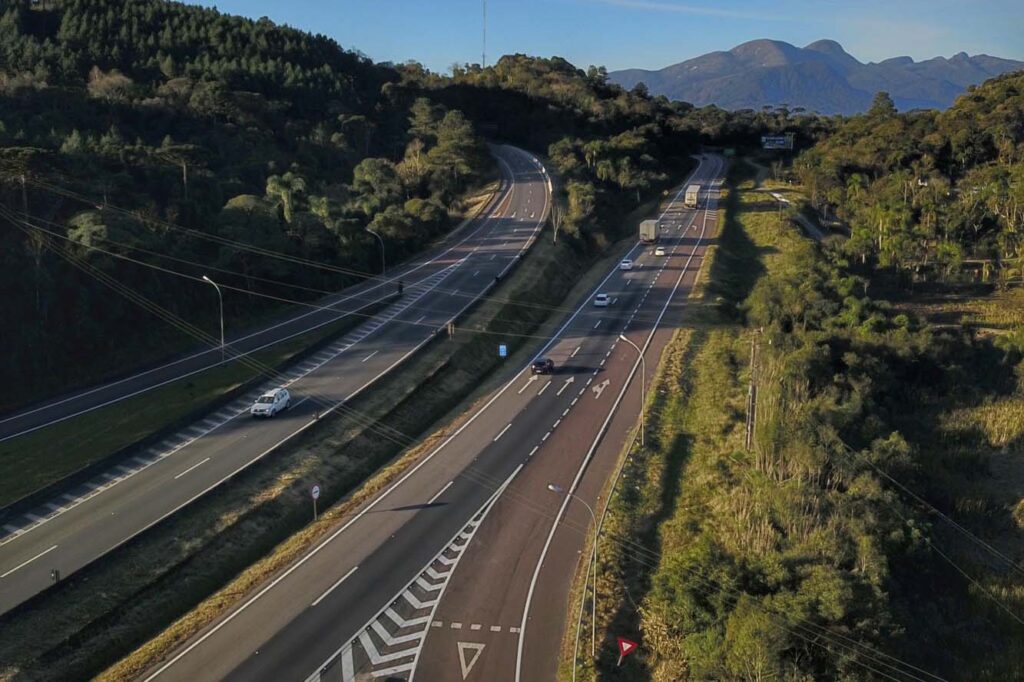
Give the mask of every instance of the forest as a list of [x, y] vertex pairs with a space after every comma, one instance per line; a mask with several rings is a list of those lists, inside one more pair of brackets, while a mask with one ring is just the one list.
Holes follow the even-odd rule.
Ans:
[[[776, 159], [804, 189], [811, 213], [849, 236], [828, 246], [747, 244], [738, 224], [726, 223], [712, 274], [715, 313], [688, 368], [671, 380], [694, 408], [682, 410], [673, 423], [686, 464], [656, 488], [673, 512], [644, 530], [663, 550], [641, 581], [642, 601], [628, 607], [650, 653], [620, 676], [614, 658], [601, 669], [609, 679], [873, 679], [886, 676], [863, 666], [866, 648], [876, 669], [906, 661], [962, 679], [986, 665], [984, 680], [1021, 674], [1018, 623], [988, 593], [1018, 607], [1024, 591], [997, 559], [960, 553], [943, 562], [948, 536], [935, 512], [954, 515], [986, 538], [1024, 527], [1024, 499], [1011, 517], [982, 490], [996, 451], [1020, 452], [1024, 369], [1024, 326], [980, 339], [963, 330], [939, 329], [874, 295], [886, 273], [906, 284], [979, 282], [1006, 290], [1024, 280], [1024, 74], [1009, 74], [967, 91], [950, 110], [898, 112], [883, 92], [864, 116], [826, 118], [778, 107], [730, 112], [652, 97], [641, 84], [630, 91], [610, 83], [603, 67], [578, 68], [563, 59], [506, 55], [491, 66], [459, 65], [444, 76], [415, 63], [377, 64], [323, 36], [162, 0], [0, 0], [0, 317], [10, 324], [0, 382], [21, 387], [14, 400], [30, 401], [154, 362], [195, 343], [101, 283], [106, 276], [206, 330], [216, 326], [216, 299], [207, 285], [185, 279], [209, 273], [238, 290], [224, 299], [231, 326], [252, 324], [280, 311], [282, 300], [309, 301], [378, 272], [379, 246], [367, 228], [383, 235], [390, 262], [411, 256], [448, 231], [459, 218], [461, 196], [496, 177], [486, 143], [514, 143], [544, 157], [557, 178], [560, 198], [551, 220], [552, 235], [593, 260], [635, 229], [625, 219], [678, 182], [702, 146], [750, 152], [764, 133], [793, 132], [799, 153]], [[954, 429], [952, 415], [994, 407], [1011, 414], [999, 438], [969, 419]], [[751, 447], [742, 446], [744, 396], [752, 380], [759, 385]], [[777, 259], [770, 273], [740, 258], [744, 249]], [[901, 493], [896, 480], [921, 493], [925, 506]], [[966, 558], [978, 582], [956, 572]]]
[[809, 143], [828, 128], [825, 120], [779, 112], [725, 112], [714, 107], [699, 109], [610, 84], [603, 68], [578, 69], [564, 60], [508, 55], [489, 68], [468, 64], [443, 77], [416, 64], [377, 64], [323, 36], [162, 0], [73, 0], [57, 3], [0, 1], [0, 198], [6, 223], [0, 280], [8, 294], [0, 304], [0, 316], [20, 322], [0, 378], [23, 386], [16, 399], [24, 403], [137, 368], [195, 346], [196, 339], [156, 319], [97, 279], [106, 276], [201, 329], [216, 329], [217, 298], [200, 278], [207, 273], [232, 290], [224, 301], [229, 330], [238, 330], [273, 315], [287, 301], [308, 301], [379, 272], [379, 247], [366, 227], [383, 236], [390, 263], [420, 251], [452, 226], [464, 192], [497, 176], [484, 144], [485, 138], [546, 154], [565, 181], [566, 198], [552, 216], [559, 234], [597, 252], [624, 234], [600, 234], [598, 216], [622, 216], [669, 185], [701, 143], [752, 145], [763, 132], [795, 130]]
[[886, 93], [877, 94], [870, 112], [841, 121], [826, 138], [799, 157], [794, 171], [808, 189], [810, 204], [827, 219], [838, 219], [850, 233], [847, 253], [861, 261], [900, 271], [910, 280], [970, 280], [1006, 284], [1024, 281], [1024, 73], [1010, 73], [969, 89], [949, 110], [898, 113]]
[[[19, 333], [7, 339], [8, 358], [0, 378], [23, 387], [17, 399], [32, 400], [188, 349], [196, 340], [157, 320], [96, 279], [96, 270], [204, 329], [216, 329], [217, 300], [209, 286], [174, 275], [209, 275], [237, 291], [224, 297], [230, 330], [263, 319], [289, 301], [307, 301], [379, 272], [380, 247], [366, 227], [383, 236], [390, 260], [397, 261], [420, 250], [451, 227], [461, 193], [497, 175], [481, 137], [463, 114], [404, 84], [397, 71], [345, 50], [327, 38], [195, 7], [153, 0], [70, 1], [38, 7], [26, 0], [0, 2], [0, 201], [4, 208], [0, 317], [19, 322]], [[162, 273], [124, 258], [164, 268]]]

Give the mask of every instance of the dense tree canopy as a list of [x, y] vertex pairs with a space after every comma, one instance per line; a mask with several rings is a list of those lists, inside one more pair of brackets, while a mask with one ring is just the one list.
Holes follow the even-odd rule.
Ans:
[[[57, 236], [4, 230], [1, 318], [26, 322], [8, 350], [14, 361], [4, 364], [3, 379], [27, 384], [26, 397], [142, 361], [191, 342], [77, 270], [53, 250], [65, 235], [84, 247], [91, 264], [168, 309], [205, 326], [217, 313], [205, 288], [102, 254], [107, 250], [195, 276], [214, 268], [221, 282], [290, 299], [307, 299], [354, 280], [344, 272], [377, 272], [380, 246], [362, 228], [375, 224], [386, 235], [390, 259], [414, 253], [449, 227], [449, 210], [466, 189], [494, 171], [473, 123], [412, 83], [402, 85], [400, 73], [344, 49], [328, 38], [191, 6], [157, 0], [81, 0], [35, 4], [25, 0], [1, 0], [0, 5], [0, 203]], [[228, 315], [239, 322], [267, 312], [267, 302], [237, 293], [226, 297]], [[120, 338], [130, 357], [113, 357], [108, 353], [110, 337]], [[285, 256], [286, 261], [234, 246], [232, 242]], [[324, 265], [303, 265], [295, 256]]]
[[796, 171], [810, 191], [812, 204], [826, 215], [837, 215], [851, 230], [849, 252], [863, 261], [871, 259], [883, 266], [911, 270], [923, 276], [951, 277], [962, 272], [965, 261], [981, 262], [981, 268], [972, 268], [973, 275], [1006, 282], [1024, 279], [1024, 98], [1024, 74], [1008, 74], [969, 90], [947, 112], [921, 111], [898, 114], [887, 96], [881, 93], [867, 113], [844, 121], [833, 134], [799, 158]]

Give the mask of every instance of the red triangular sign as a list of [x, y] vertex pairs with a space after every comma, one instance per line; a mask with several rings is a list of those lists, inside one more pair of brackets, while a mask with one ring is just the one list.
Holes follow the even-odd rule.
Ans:
[[617, 637], [618, 646], [620, 651], [620, 659], [630, 654], [638, 647], [637, 643], [623, 637]]

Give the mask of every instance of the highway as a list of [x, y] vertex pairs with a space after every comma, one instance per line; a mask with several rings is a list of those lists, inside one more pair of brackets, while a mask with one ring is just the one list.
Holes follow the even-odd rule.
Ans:
[[[478, 231], [490, 227], [481, 219], [460, 232], [455, 243], [433, 249], [408, 263], [389, 270], [386, 277], [372, 277], [343, 291], [311, 303], [307, 309], [257, 329], [226, 337], [226, 344], [233, 356], [245, 355], [324, 326], [375, 302], [384, 300], [393, 293], [400, 279], [410, 286], [428, 279], [449, 263], [452, 254], [460, 252], [467, 244], [474, 245], [480, 236]], [[193, 375], [221, 364], [221, 349], [217, 346], [191, 353], [151, 368], [67, 395], [57, 397], [9, 414], [0, 414], [0, 442], [33, 432], [51, 425], [136, 396], [184, 377]], [[508, 163], [513, 160], [521, 170], [523, 154], [510, 147], [495, 147], [494, 152], [502, 167], [501, 184], [495, 196], [481, 214], [485, 218], [492, 213], [498, 204], [508, 200], [512, 180]]]
[[[550, 182], [541, 164], [525, 152], [508, 146], [495, 149], [504, 169], [505, 182], [488, 215], [477, 222], [459, 242], [404, 272], [416, 271], [416, 279], [407, 279], [404, 296], [317, 354], [282, 372], [280, 377], [112, 468], [21, 517], [3, 519], [0, 537], [0, 613], [9, 610], [51, 584], [51, 570], [58, 569], [64, 578], [201, 496], [315, 423], [316, 419], [351, 398], [398, 365], [494, 285], [496, 278], [512, 267], [542, 229], [550, 206]], [[256, 394], [276, 385], [287, 385], [294, 399], [292, 408], [270, 420], [253, 421], [247, 412]]]
[[[567, 498], [547, 491], [546, 484], [556, 483], [593, 502], [639, 413], [636, 351], [617, 339], [622, 332], [647, 351], [647, 367], [652, 373], [701, 264], [706, 236], [715, 228], [714, 198], [698, 212], [681, 208], [681, 187], [663, 212], [665, 257], [654, 255], [654, 246], [637, 244], [626, 256], [637, 261], [634, 270], [613, 269], [571, 314], [541, 352], [556, 362], [553, 375], [531, 375], [527, 366], [482, 401], [454, 433], [294, 563], [144, 675], [144, 680], [191, 680], [198, 679], [343, 681], [359, 679], [484, 680], [553, 680], [568, 596], [568, 584], [577, 566], [588, 519], [579, 517]], [[723, 164], [718, 157], [708, 156], [684, 184], [719, 182]], [[607, 308], [592, 307], [592, 295], [607, 292], [614, 302]], [[557, 523], [569, 511], [571, 524]]]

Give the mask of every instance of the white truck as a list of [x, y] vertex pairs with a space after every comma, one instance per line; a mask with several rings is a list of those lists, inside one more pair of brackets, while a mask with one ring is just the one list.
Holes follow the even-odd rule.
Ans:
[[639, 237], [641, 242], [646, 243], [653, 243], [658, 240], [659, 230], [659, 224], [657, 220], [649, 219], [641, 222], [639, 226]]
[[699, 200], [701, 188], [700, 184], [691, 184], [686, 188], [684, 198], [684, 206], [691, 208], [697, 208], [699, 204]]

